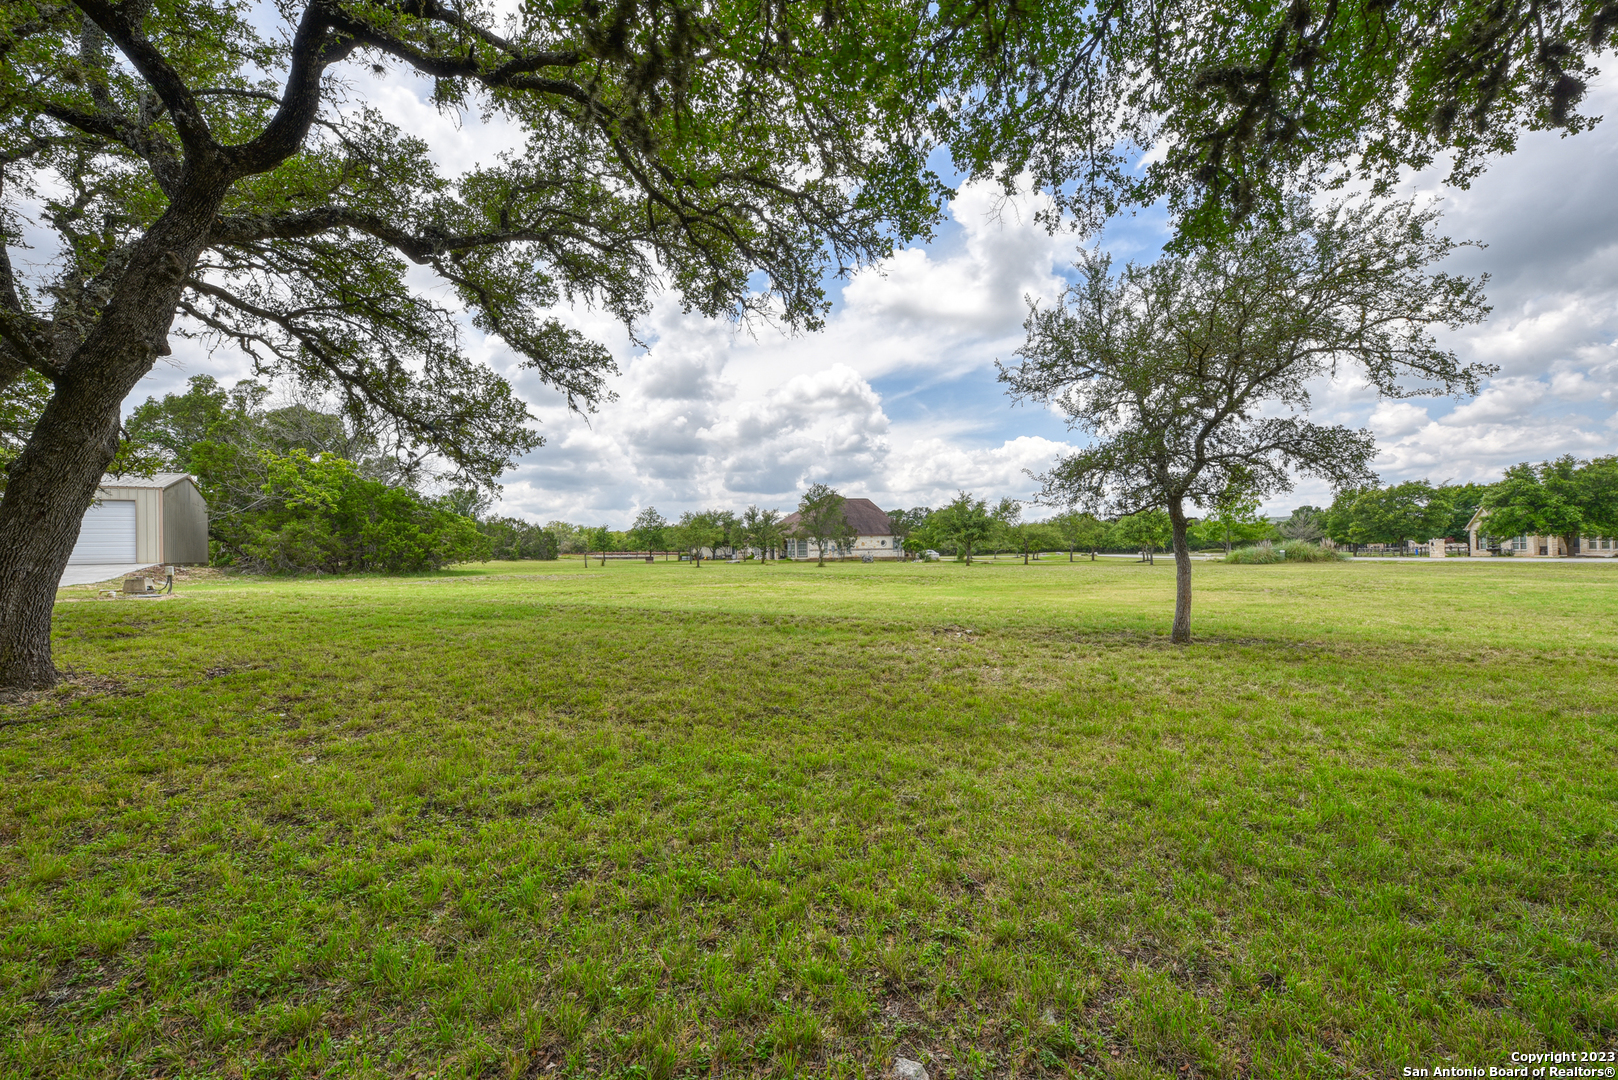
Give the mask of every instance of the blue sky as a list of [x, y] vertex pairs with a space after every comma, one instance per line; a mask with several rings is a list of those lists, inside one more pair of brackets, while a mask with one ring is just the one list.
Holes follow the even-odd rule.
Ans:
[[[831, 287], [835, 305], [823, 333], [793, 337], [685, 316], [670, 298], [661, 298], [639, 332], [650, 348], [633, 348], [623, 328], [588, 308], [562, 311], [560, 316], [609, 345], [623, 372], [612, 384], [619, 398], [586, 419], [566, 412], [557, 396], [518, 368], [504, 344], [467, 329], [470, 351], [510, 376], [539, 419], [547, 442], [503, 477], [502, 512], [542, 521], [556, 519], [624, 526], [647, 504], [670, 516], [699, 507], [792, 506], [801, 487], [818, 480], [885, 506], [937, 505], [961, 487], [991, 499], [1029, 496], [1036, 486], [1030, 477], [1075, 444], [1060, 418], [1038, 408], [1012, 405], [995, 380], [994, 361], [1009, 360], [1020, 341], [1026, 296], [1049, 301], [1061, 286], [1078, 241], [1033, 224], [1036, 196], [1001, 205], [989, 191], [965, 187], [936, 239]], [[1500, 372], [1477, 400], [1382, 402], [1355, 381], [1316, 387], [1316, 420], [1369, 426], [1377, 433], [1383, 479], [1480, 480], [1515, 462], [1569, 452], [1584, 456], [1618, 452], [1618, 202], [1610, 192], [1618, 167], [1618, 130], [1611, 121], [1576, 139], [1534, 134], [1465, 192], [1443, 189], [1438, 170], [1408, 178], [1406, 193], [1444, 200], [1446, 232], [1487, 244], [1452, 259], [1456, 272], [1491, 273], [1492, 318], [1449, 338], [1460, 357], [1499, 364]], [[429, 84], [395, 72], [374, 86], [371, 98], [395, 123], [425, 138], [446, 170], [482, 160], [520, 140], [512, 129], [445, 117], [423, 99]], [[181, 387], [192, 373], [207, 372], [228, 382], [248, 374], [242, 359], [226, 351], [209, 356], [176, 339], [177, 353], [138, 386], [129, 404]], [[1151, 258], [1165, 236], [1161, 216], [1150, 212], [1111, 224], [1101, 240], [1120, 258]], [[1302, 481], [1294, 492], [1271, 500], [1271, 513], [1331, 497], [1320, 485]], [[1590, 113], [1614, 112], [1618, 93], [1603, 83], [1588, 100]]]

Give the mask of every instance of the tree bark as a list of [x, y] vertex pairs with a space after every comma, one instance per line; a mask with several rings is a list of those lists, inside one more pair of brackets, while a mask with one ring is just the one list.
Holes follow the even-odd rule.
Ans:
[[1175, 498], [1169, 500], [1168, 510], [1171, 522], [1176, 570], [1176, 599], [1175, 614], [1171, 634], [1171, 641], [1178, 644], [1189, 644], [1191, 640], [1190, 616], [1192, 603], [1190, 554], [1187, 539], [1187, 523], [1182, 500]]
[[121, 430], [120, 404], [152, 365], [173, 321], [184, 279], [193, 266], [228, 187], [222, 179], [212, 183], [192, 175], [179, 197], [130, 251], [129, 261], [96, 325], [60, 369], [52, 395], [21, 454], [10, 466], [4, 498], [0, 500], [0, 690], [41, 689], [52, 685], [60, 678], [50, 656], [50, 624], [57, 586], [103, 474], [117, 451]]

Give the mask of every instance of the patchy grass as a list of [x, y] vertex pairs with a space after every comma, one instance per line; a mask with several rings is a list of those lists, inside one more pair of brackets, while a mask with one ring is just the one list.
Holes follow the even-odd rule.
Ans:
[[1398, 1076], [1403, 1066], [1506, 1065], [1510, 1051], [1611, 1049], [1618, 1040], [1618, 566], [1470, 563], [1197, 566], [1197, 645], [1166, 644], [1173, 565], [1061, 560], [1026, 566], [499, 564], [424, 578], [199, 582], [168, 598], [59, 605], [56, 652], [76, 681], [0, 713], [0, 1073], [9, 1076], [879, 1076], [899, 1054], [925, 1061], [934, 1076]]

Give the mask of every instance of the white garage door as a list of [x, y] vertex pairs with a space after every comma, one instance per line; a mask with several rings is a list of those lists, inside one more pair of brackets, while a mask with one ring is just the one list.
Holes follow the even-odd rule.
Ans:
[[69, 563], [131, 563], [136, 561], [136, 505], [134, 501], [105, 501], [92, 506], [85, 515], [78, 540], [69, 558]]

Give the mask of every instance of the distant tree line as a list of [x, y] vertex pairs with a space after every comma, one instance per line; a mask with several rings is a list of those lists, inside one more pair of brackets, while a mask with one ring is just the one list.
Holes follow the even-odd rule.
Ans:
[[1517, 464], [1507, 469], [1501, 481], [1491, 484], [1433, 485], [1426, 481], [1409, 481], [1395, 485], [1349, 488], [1341, 491], [1323, 516], [1324, 534], [1338, 544], [1355, 548], [1375, 544], [1399, 546], [1440, 538], [1459, 540], [1468, 537], [1468, 525], [1481, 508], [1486, 514], [1479, 524], [1480, 536], [1499, 540], [1528, 535], [1560, 537], [1569, 552], [1578, 550], [1580, 536], [1618, 537], [1618, 455], [1586, 460], [1566, 455], [1549, 462]]
[[[811, 540], [822, 560], [852, 552], [842, 494], [824, 484], [812, 485], [799, 500], [797, 527], [786, 529], [781, 511], [756, 507], [688, 511], [672, 522], [646, 506], [627, 530], [491, 515], [487, 489], [460, 487], [432, 496], [412, 485], [420, 470], [386, 452], [360, 419], [302, 403], [274, 404], [268, 387], [248, 379], [227, 390], [207, 375], [197, 375], [184, 393], [148, 399], [131, 413], [119, 468], [125, 471], [171, 470], [196, 474], [210, 509], [210, 552], [213, 563], [262, 572], [418, 571], [473, 560], [551, 560], [561, 555], [639, 551], [683, 553], [697, 563], [709, 557], [784, 559], [791, 539]], [[1581, 535], [1618, 536], [1618, 456], [1585, 461], [1566, 455], [1553, 461], [1512, 466], [1495, 484], [1434, 485], [1424, 480], [1344, 487], [1328, 507], [1301, 506], [1282, 522], [1260, 515], [1258, 489], [1238, 474], [1211, 502], [1207, 516], [1187, 519], [1186, 545], [1193, 550], [1225, 550], [1253, 542], [1329, 541], [1349, 549], [1466, 537], [1469, 520], [1483, 508], [1489, 536], [1560, 536], [1575, 551]], [[895, 545], [906, 558], [933, 551], [970, 562], [977, 556], [1065, 551], [1070, 555], [1129, 552], [1148, 562], [1173, 544], [1173, 521], [1161, 508], [1103, 518], [1071, 508], [1039, 522], [1024, 519], [1024, 503], [1008, 498], [994, 504], [963, 490], [943, 507], [917, 506], [888, 513]]]

